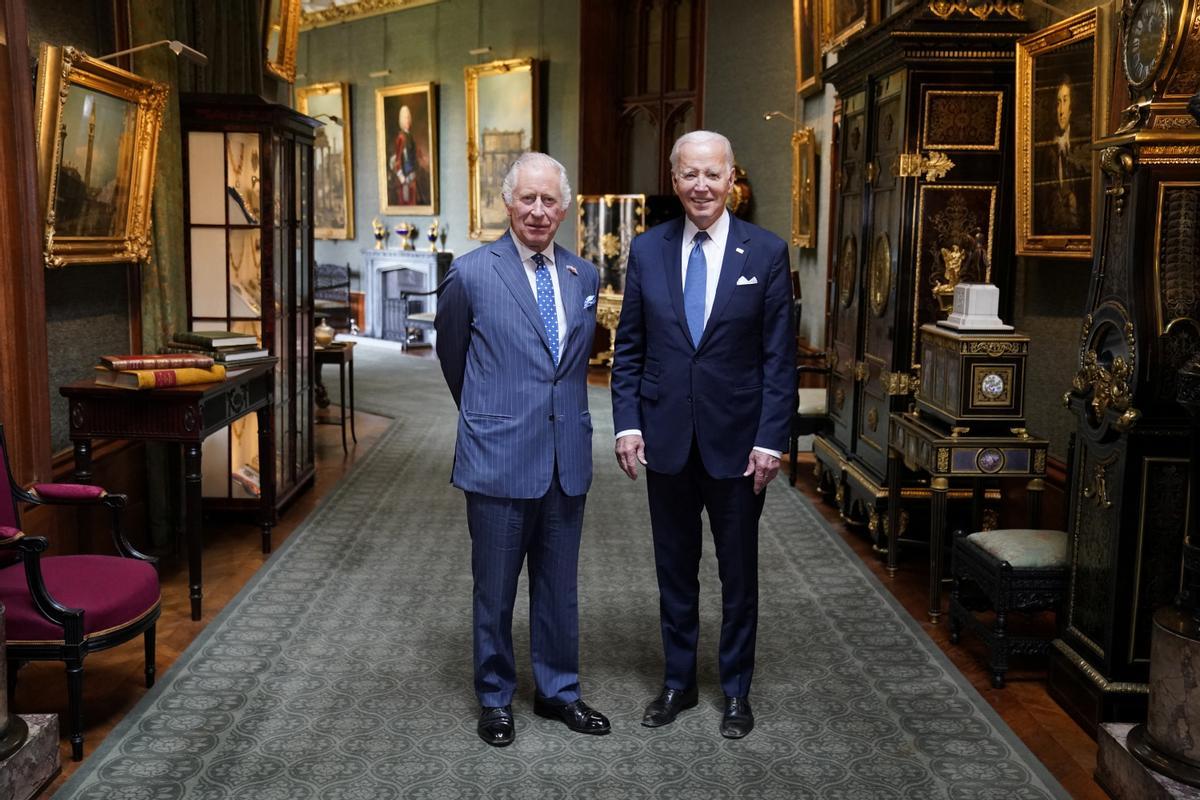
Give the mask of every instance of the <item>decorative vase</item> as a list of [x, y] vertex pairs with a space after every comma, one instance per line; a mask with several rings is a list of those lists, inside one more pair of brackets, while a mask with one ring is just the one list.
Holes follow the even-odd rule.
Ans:
[[336, 335], [336, 330], [327, 324], [326, 319], [322, 318], [320, 323], [314, 330], [314, 338], [317, 344], [322, 347], [327, 347], [332, 343]]

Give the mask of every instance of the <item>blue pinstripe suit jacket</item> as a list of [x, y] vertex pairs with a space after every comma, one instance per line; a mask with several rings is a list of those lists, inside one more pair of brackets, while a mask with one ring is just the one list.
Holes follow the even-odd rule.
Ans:
[[455, 260], [439, 289], [436, 322], [438, 356], [447, 383], [460, 411], [452, 483], [465, 491], [505, 498], [537, 498], [547, 493], [556, 467], [563, 492], [571, 496], [586, 494], [592, 478], [591, 445], [592, 426], [587, 399], [587, 365], [594, 333], [599, 277], [596, 266], [555, 244], [554, 254], [565, 315], [565, 337], [558, 366], [554, 364], [544, 326], [523, 265], [510, 233]]

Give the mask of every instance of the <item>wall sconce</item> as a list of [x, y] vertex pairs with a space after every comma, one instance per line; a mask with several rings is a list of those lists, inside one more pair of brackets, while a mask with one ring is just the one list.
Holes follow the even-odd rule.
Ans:
[[208, 56], [177, 40], [160, 40], [155, 42], [137, 46], [109, 54], [98, 58], [101, 61], [107, 61], [120, 56], [162, 45], [166, 45], [176, 56], [180, 56], [201, 66], [206, 66], [208, 62]]
[[781, 117], [790, 121], [795, 125], [796, 120], [791, 116], [779, 110], [774, 110], [763, 114], [764, 121], [769, 121], [777, 117]]
[[343, 126], [343, 121], [339, 116], [323, 113], [319, 113], [311, 116], [314, 119], [319, 119], [324, 118], [331, 123], [339, 126]]

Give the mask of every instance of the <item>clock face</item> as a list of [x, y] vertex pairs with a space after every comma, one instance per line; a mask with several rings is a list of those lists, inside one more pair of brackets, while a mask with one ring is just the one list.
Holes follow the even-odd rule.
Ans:
[[1136, 87], [1142, 87], [1152, 80], [1161, 61], [1167, 41], [1168, 10], [1166, 0], [1142, 0], [1133, 14], [1126, 29], [1123, 56], [1125, 70], [1128, 81]]
[[1005, 384], [1004, 380], [999, 374], [992, 372], [983, 376], [980, 385], [980, 390], [983, 395], [991, 399], [999, 398], [1003, 393], [1005, 389]]

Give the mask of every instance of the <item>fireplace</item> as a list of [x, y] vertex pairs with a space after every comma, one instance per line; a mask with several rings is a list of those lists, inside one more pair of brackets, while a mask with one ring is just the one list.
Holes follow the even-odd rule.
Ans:
[[[409, 344], [408, 320], [410, 315], [422, 313], [432, 310], [432, 297], [404, 298], [402, 292], [427, 292], [425, 273], [405, 267], [397, 267], [390, 269], [381, 270], [381, 283], [383, 292], [382, 307], [383, 324], [380, 338]], [[421, 338], [412, 341], [423, 341]]]
[[[400, 291], [434, 291], [447, 271], [453, 258], [452, 253], [391, 249], [377, 250], [365, 249], [361, 251], [364, 267], [362, 273], [366, 320], [361, 329], [365, 335], [376, 338], [392, 338], [399, 341], [403, 338], [395, 320], [389, 321], [385, 301], [389, 298], [398, 302]], [[436, 295], [413, 299], [423, 301], [422, 307], [412, 312], [432, 313], [436, 311]], [[390, 283], [385, 287], [385, 276], [402, 272], [407, 274], [386, 278]], [[400, 312], [399, 305], [391, 304], [392, 313]], [[385, 336], [385, 326], [390, 334]]]

